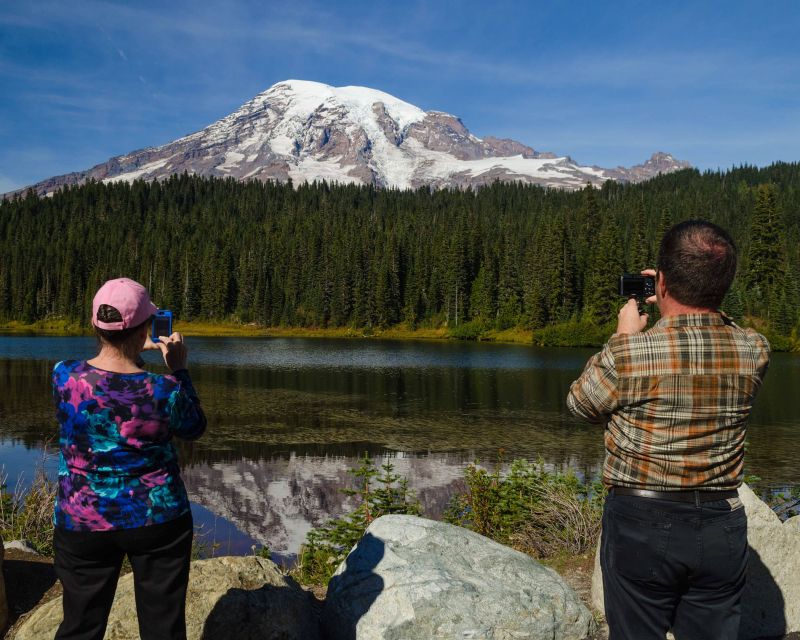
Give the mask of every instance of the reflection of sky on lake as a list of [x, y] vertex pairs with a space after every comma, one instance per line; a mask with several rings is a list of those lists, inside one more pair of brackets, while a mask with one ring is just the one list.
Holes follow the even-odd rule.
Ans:
[[[263, 338], [208, 338], [188, 337], [191, 364], [226, 366], [263, 367], [286, 369], [314, 368], [331, 369], [370, 369], [374, 370], [424, 368], [519, 369], [542, 368], [580, 369], [591, 351], [578, 349], [545, 349], [514, 345], [501, 345], [484, 343], [347, 339]], [[96, 349], [95, 339], [88, 337], [58, 337], [0, 336], [0, 359], [42, 359], [55, 362], [62, 359], [92, 357]], [[159, 362], [158, 353], [145, 353], [145, 360], [154, 363]]]
[[[347, 510], [347, 499], [339, 490], [352, 482], [348, 472], [364, 453], [394, 463], [420, 497], [427, 515], [439, 515], [461, 478], [464, 466], [476, 460], [489, 467], [496, 463], [501, 449], [503, 459], [525, 458], [591, 476], [598, 471], [603, 458], [602, 427], [578, 423], [566, 413], [565, 396], [570, 383], [579, 374], [592, 349], [544, 349], [517, 345], [336, 339], [189, 338], [191, 371], [210, 422], [207, 434], [197, 443], [180, 443], [181, 460], [196, 519], [216, 542], [236, 553], [248, 553], [253, 544], [265, 544], [280, 555], [295, 553], [307, 530]], [[49, 373], [55, 360], [92, 356], [95, 350], [94, 338], [0, 337], [0, 459], [12, 484], [23, 471], [29, 479], [40, 460], [42, 443], [57, 435], [50, 398]], [[795, 457], [800, 411], [800, 356], [776, 353], [751, 421], [747, 471], [772, 484], [800, 484], [800, 472]], [[163, 371], [154, 352], [145, 355], [155, 371]], [[49, 458], [47, 468], [54, 474], [56, 457]]]
[[429, 368], [518, 369], [561, 367], [580, 367], [584, 358], [577, 354], [521, 347], [517, 345], [499, 345], [405, 341], [330, 339], [249, 339], [218, 338], [204, 340], [192, 348], [192, 356], [198, 363], [228, 366], [233, 363], [243, 366], [282, 368], [363, 369], [376, 370]]

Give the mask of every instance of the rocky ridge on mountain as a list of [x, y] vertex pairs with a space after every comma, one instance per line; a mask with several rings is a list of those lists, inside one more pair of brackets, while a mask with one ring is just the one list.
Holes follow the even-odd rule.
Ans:
[[438, 111], [425, 111], [381, 91], [362, 87], [333, 87], [315, 82], [291, 80], [277, 83], [229, 115], [202, 130], [169, 143], [114, 157], [89, 169], [46, 179], [29, 187], [42, 196], [53, 192], [66, 185], [80, 185], [90, 180], [113, 181], [154, 180], [185, 172], [205, 176], [230, 177], [240, 180], [311, 182], [325, 180], [330, 182], [369, 184], [386, 188], [451, 187], [475, 187], [498, 181], [513, 181], [567, 189], [582, 188], [587, 182], [598, 185], [609, 179], [631, 183], [692, 166], [666, 153], [656, 153], [642, 165], [610, 169], [579, 165], [572, 158], [538, 151], [517, 141], [487, 136], [481, 139], [472, 134], [458, 117]]

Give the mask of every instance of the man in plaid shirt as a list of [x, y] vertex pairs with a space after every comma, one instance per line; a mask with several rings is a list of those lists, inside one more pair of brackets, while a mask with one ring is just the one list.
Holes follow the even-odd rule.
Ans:
[[670, 628], [677, 638], [737, 639], [747, 560], [747, 521], [736, 490], [742, 481], [746, 423], [769, 363], [769, 345], [764, 337], [752, 330], [739, 328], [717, 310], [736, 273], [736, 248], [727, 231], [705, 221], [688, 221], [671, 228], [661, 241], [657, 270], [642, 273], [656, 276], [656, 296], [646, 302], [657, 302], [662, 318], [646, 332], [647, 314], [640, 315], [636, 301], [630, 299], [619, 313], [617, 330], [601, 351], [590, 359], [582, 375], [572, 385], [566, 403], [575, 416], [605, 425], [606, 455], [602, 478], [609, 491], [604, 510], [601, 553], [606, 615], [612, 640], [662, 640]]

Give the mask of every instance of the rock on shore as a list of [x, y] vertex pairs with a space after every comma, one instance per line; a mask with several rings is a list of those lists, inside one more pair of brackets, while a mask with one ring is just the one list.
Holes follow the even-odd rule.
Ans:
[[425, 640], [461, 638], [583, 640], [593, 631], [594, 622], [591, 614], [574, 592], [555, 571], [543, 566], [528, 556], [460, 527], [412, 516], [390, 515], [376, 519], [337, 571], [329, 585], [322, 623], [330, 640]]
[[[191, 568], [186, 613], [188, 640], [234, 638], [241, 640], [319, 640], [318, 621], [311, 603], [311, 596], [303, 591], [297, 584], [283, 576], [272, 561], [257, 557], [221, 557], [193, 562]], [[138, 640], [139, 636], [133, 588], [133, 575], [129, 574], [120, 579], [105, 636], [105, 640]], [[17, 631], [15, 640], [40, 640], [44, 638], [53, 638], [62, 618], [62, 599], [59, 597], [41, 606]]]
[[[748, 524], [748, 541], [750, 549], [747, 583], [742, 598], [742, 617], [739, 640], [754, 640], [771, 637], [779, 637], [800, 631], [800, 528], [798, 520], [794, 517], [783, 524], [769, 506], [759, 499], [747, 485], [743, 484], [738, 491], [747, 514]], [[603, 589], [598, 546], [592, 585], [592, 604], [598, 611], [603, 612]]]

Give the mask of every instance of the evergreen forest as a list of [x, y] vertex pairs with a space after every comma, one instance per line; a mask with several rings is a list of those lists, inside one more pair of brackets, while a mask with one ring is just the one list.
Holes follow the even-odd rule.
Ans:
[[617, 294], [618, 275], [654, 265], [661, 233], [678, 221], [703, 217], [730, 230], [741, 252], [737, 277], [723, 307], [730, 316], [792, 346], [797, 327], [800, 271], [800, 163], [777, 163], [765, 168], [744, 166], [721, 172], [685, 170], [638, 184], [607, 183], [573, 192], [500, 182], [477, 190], [385, 190], [372, 187], [321, 183], [294, 185], [176, 175], [162, 182], [96, 183], [63, 189], [48, 198], [31, 193], [0, 202], [0, 322], [61, 318], [88, 325], [93, 294], [104, 280], [124, 275], [144, 283], [159, 307], [172, 309], [179, 319], [299, 327], [447, 327], [457, 337], [478, 337], [486, 329], [526, 328], [544, 344], [592, 344], [608, 330], [622, 301]]

